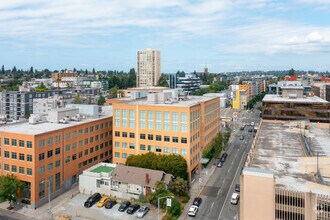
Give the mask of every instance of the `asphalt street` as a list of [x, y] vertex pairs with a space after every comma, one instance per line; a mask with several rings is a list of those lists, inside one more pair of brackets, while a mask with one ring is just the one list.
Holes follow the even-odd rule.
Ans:
[[[243, 122], [252, 122], [259, 123], [259, 111], [252, 112], [250, 111], [241, 111], [238, 120], [236, 123], [237, 130], [232, 134], [227, 151], [228, 155], [223, 167], [217, 169], [211, 177], [205, 186], [201, 196], [203, 200], [195, 219], [212, 220], [228, 220], [239, 219], [239, 205], [234, 205], [230, 204], [230, 200], [231, 196], [234, 191], [235, 184], [239, 182], [239, 178], [240, 174], [253, 140], [253, 132], [248, 132], [249, 126], [246, 126], [242, 132], [239, 128]], [[242, 135], [244, 136], [244, 140], [239, 140]], [[190, 217], [186, 218], [190, 220]]]

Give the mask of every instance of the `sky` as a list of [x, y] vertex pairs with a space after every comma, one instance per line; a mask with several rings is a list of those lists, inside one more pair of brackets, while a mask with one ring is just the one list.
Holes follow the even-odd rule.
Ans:
[[136, 51], [148, 48], [153, 48], [161, 51], [161, 69], [165, 74], [182, 70], [186, 72], [202, 71], [205, 66], [213, 73], [234, 71], [269, 70], [283, 70], [288, 69], [325, 71], [330, 69], [330, 0], [162, 0], [58, 0], [54, 1], [44, 0], [0, 0], [0, 65], [5, 65], [6, 70], [15, 66], [20, 69], [28, 69], [32, 66], [36, 69], [43, 69], [47, 68], [51, 70], [72, 69], [120, 70], [126, 71], [136, 66]]

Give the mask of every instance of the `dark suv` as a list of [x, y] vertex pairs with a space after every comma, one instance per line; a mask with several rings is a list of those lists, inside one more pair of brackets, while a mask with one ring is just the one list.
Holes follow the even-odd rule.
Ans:
[[99, 193], [94, 193], [93, 195], [88, 198], [84, 204], [84, 207], [89, 208], [91, 207], [101, 199], [101, 194]]
[[201, 202], [202, 204], [202, 199], [200, 197], [196, 197], [193, 202], [193, 205], [200, 206]]

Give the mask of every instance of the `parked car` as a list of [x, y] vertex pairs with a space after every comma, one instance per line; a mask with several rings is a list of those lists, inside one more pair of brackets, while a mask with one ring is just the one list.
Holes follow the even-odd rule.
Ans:
[[251, 126], [254, 126], [254, 122], [251, 122]]
[[248, 132], [252, 132], [253, 131], [251, 127], [248, 131]]
[[246, 126], [250, 126], [250, 123], [246, 123]]
[[241, 135], [240, 140], [244, 140], [244, 136], [242, 136]]
[[118, 211], [123, 212], [130, 206], [130, 202], [128, 201], [124, 201], [124, 203], [123, 201], [118, 209]]
[[129, 214], [134, 214], [140, 207], [141, 206], [137, 204], [133, 204], [129, 206], [126, 212]]
[[202, 198], [198, 197], [196, 197], [193, 202], [193, 205], [195, 205], [199, 207], [202, 202]]
[[236, 205], [238, 204], [239, 196], [239, 194], [237, 193], [233, 193], [231, 198], [231, 202], [230, 200], [231, 204]]
[[137, 211], [137, 215], [135, 215], [139, 218], [142, 218], [148, 213], [149, 209], [149, 207], [147, 206], [143, 206]]
[[228, 155], [226, 152], [224, 152], [221, 157], [222, 158], [226, 159]]
[[189, 208], [188, 212], [188, 216], [195, 217], [198, 211], [198, 206], [193, 205]]
[[97, 207], [103, 207], [108, 201], [108, 197], [102, 197], [97, 204]]
[[240, 184], [235, 184], [235, 190], [236, 192], [240, 192]]
[[244, 130], [245, 126], [241, 126], [243, 127], [240, 127], [240, 130]]
[[247, 123], [243, 122], [243, 126], [246, 126], [246, 124]]
[[99, 193], [95, 193], [87, 199], [84, 204], [84, 207], [89, 208], [91, 207], [101, 199], [101, 194]]
[[219, 163], [218, 161], [217, 167], [222, 167], [224, 163], [225, 162], [220, 161]]
[[105, 205], [105, 207], [106, 209], [110, 209], [117, 203], [116, 200], [109, 200]]

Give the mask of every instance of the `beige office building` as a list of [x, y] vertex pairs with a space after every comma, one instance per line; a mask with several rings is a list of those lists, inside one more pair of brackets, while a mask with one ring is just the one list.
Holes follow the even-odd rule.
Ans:
[[161, 71], [161, 58], [160, 51], [149, 48], [145, 49], [147, 50], [138, 51], [137, 54], [137, 80], [136, 78], [137, 87], [147, 87], [156, 86], [158, 83], [160, 77]]
[[130, 155], [144, 154], [150, 152], [167, 155], [174, 154], [180, 155], [186, 159], [188, 168], [190, 174], [199, 168], [202, 151], [209, 146], [220, 131], [220, 102], [219, 97], [191, 96], [181, 96], [174, 91], [173, 93], [169, 92], [150, 94], [145, 98], [113, 104], [113, 108], [115, 116], [113, 130], [114, 138], [113, 163], [125, 164], [126, 158]]
[[246, 161], [245, 167], [240, 178], [241, 187], [240, 210], [240, 220], [323, 220], [330, 219], [330, 144], [329, 125], [317, 123], [306, 124], [298, 122], [271, 121], [264, 120], [261, 124]]

